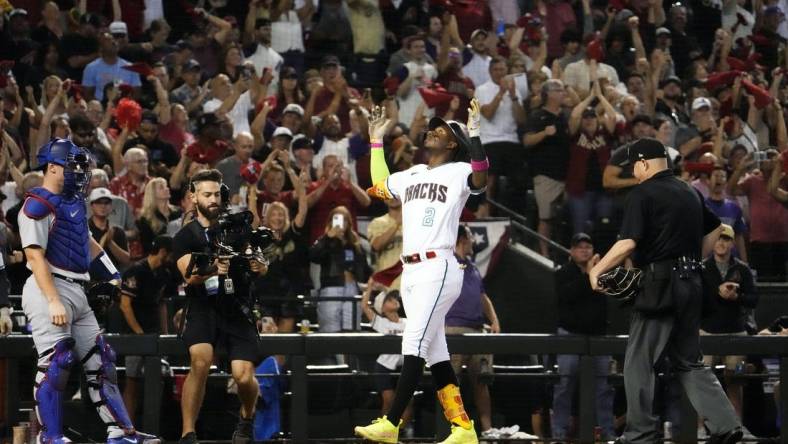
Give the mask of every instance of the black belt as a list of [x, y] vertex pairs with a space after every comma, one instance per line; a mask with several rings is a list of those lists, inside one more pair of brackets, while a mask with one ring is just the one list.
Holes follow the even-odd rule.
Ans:
[[83, 287], [87, 286], [88, 282], [88, 281], [65, 276], [57, 273], [52, 273], [52, 276], [61, 280], [63, 280], [70, 283], [79, 285]]

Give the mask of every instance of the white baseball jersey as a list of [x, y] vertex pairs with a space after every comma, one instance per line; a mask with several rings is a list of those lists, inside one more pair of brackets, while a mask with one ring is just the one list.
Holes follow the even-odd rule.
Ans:
[[446, 249], [454, 250], [461, 212], [472, 190], [469, 185], [469, 176], [472, 172], [471, 164], [463, 162], [451, 162], [432, 168], [423, 164], [415, 165], [407, 170], [390, 175], [385, 181], [390, 193], [402, 202], [402, 220], [403, 254], [411, 254], [432, 250]]

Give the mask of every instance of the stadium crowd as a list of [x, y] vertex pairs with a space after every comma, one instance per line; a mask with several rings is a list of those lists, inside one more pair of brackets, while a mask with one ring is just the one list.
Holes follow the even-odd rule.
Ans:
[[[421, 147], [430, 116], [465, 121], [470, 98], [479, 99], [482, 115], [481, 136], [492, 165], [486, 196], [471, 199], [462, 216], [465, 222], [504, 214], [491, 200], [527, 217], [542, 236], [572, 247], [572, 273], [585, 273], [592, 243], [600, 253], [614, 241], [628, 189], [637, 183], [626, 161], [626, 144], [641, 137], [656, 137], [668, 148], [674, 170], [701, 193], [710, 207], [731, 229], [713, 257], [722, 277], [710, 273], [723, 314], [703, 325], [708, 333], [744, 333], [742, 317], [756, 302], [751, 280], [785, 282], [788, 265], [788, 132], [784, 107], [788, 105], [788, 3], [782, 0], [717, 0], [670, 4], [661, 0], [136, 0], [0, 1], [0, 92], [2, 96], [0, 167], [3, 230], [11, 294], [19, 294], [28, 275], [20, 249], [17, 219], [26, 191], [41, 184], [36, 150], [53, 137], [68, 138], [91, 151], [93, 168], [88, 199], [91, 232], [123, 272], [121, 332], [133, 333], [169, 332], [171, 324], [158, 308], [163, 301], [178, 296], [177, 274], [168, 261], [172, 235], [193, 215], [188, 179], [198, 170], [217, 168], [229, 189], [231, 210], [251, 209], [255, 223], [273, 229], [277, 240], [268, 273], [255, 282], [267, 331], [293, 332], [303, 315], [299, 295], [350, 297], [361, 294], [370, 277], [396, 291], [401, 242], [401, 213], [398, 202], [373, 202], [364, 190], [370, 185], [368, 118], [374, 105], [383, 105], [396, 124], [384, 140], [389, 168], [399, 172], [427, 159]], [[351, 300], [319, 303], [316, 318], [321, 332], [358, 331], [362, 313], [372, 324], [398, 325], [396, 298], [365, 295], [363, 310]], [[469, 310], [456, 312], [457, 328], [477, 330], [486, 322], [501, 331], [490, 297], [477, 287]], [[579, 325], [562, 317], [560, 333], [604, 334], [599, 325]], [[733, 280], [749, 289], [740, 302], [725, 284]], [[489, 357], [471, 360], [483, 381]], [[574, 289], [558, 305], [572, 312]], [[358, 232], [358, 216], [370, 217], [367, 232]], [[562, 412], [560, 433], [567, 434], [569, 411]], [[735, 371], [742, 359], [725, 361], [727, 371]], [[541, 242], [540, 253], [550, 256], [548, 242]], [[388, 371], [397, 365], [390, 359], [380, 364]], [[489, 393], [476, 386], [479, 395], [489, 402]], [[612, 435], [610, 414], [604, 432]], [[561, 390], [574, 390], [567, 379]], [[483, 426], [491, 428], [488, 411]]]

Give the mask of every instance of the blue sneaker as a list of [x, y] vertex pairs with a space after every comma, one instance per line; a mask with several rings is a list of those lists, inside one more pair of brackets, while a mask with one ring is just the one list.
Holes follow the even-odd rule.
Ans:
[[162, 440], [156, 436], [137, 431], [130, 434], [124, 434], [114, 437], [110, 436], [107, 440], [107, 444], [161, 444]]

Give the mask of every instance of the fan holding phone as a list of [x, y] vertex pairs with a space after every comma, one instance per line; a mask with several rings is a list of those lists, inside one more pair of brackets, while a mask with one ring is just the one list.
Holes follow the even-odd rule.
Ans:
[[369, 270], [365, 255], [361, 247], [359, 234], [353, 229], [351, 215], [346, 207], [340, 206], [332, 209], [328, 216], [324, 233], [310, 249], [310, 261], [320, 265], [320, 298], [332, 298], [345, 297], [349, 300], [329, 300], [318, 304], [318, 319], [321, 332], [333, 332], [357, 330], [360, 322], [361, 311], [359, 307], [354, 308], [355, 300], [350, 299], [360, 293], [357, 283], [363, 282], [368, 278]]

